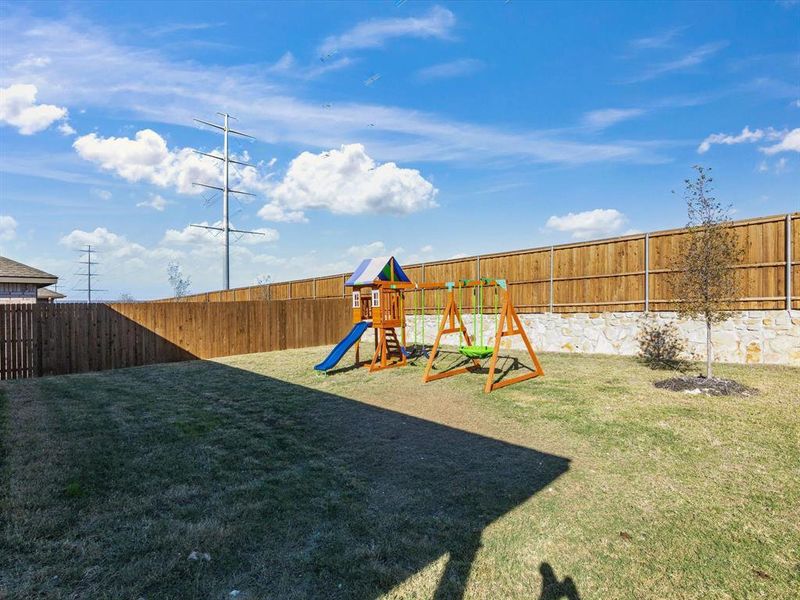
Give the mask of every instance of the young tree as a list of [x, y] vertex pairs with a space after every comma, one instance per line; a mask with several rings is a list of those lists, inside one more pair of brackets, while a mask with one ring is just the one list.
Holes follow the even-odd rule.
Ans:
[[741, 254], [737, 247], [735, 235], [730, 225], [729, 206], [722, 206], [713, 195], [711, 169], [696, 165], [697, 178], [684, 180], [684, 197], [688, 211], [688, 237], [674, 263], [673, 291], [678, 302], [678, 311], [680, 315], [703, 320], [706, 326], [706, 378], [712, 378], [713, 348], [711, 338], [713, 325], [726, 320], [731, 316], [729, 303], [737, 294], [737, 284], [734, 267], [741, 258]]
[[269, 300], [269, 295], [268, 286], [272, 280], [272, 276], [264, 274], [259, 274], [256, 279], [256, 285], [261, 286], [259, 292], [262, 300]]
[[125, 292], [119, 295], [118, 302], [122, 302], [127, 303], [136, 301], [132, 294], [128, 293], [129, 292]]
[[184, 276], [178, 263], [174, 261], [170, 261], [167, 267], [167, 273], [169, 282], [174, 291], [174, 295], [176, 298], [180, 298], [186, 295], [189, 289], [191, 282], [190, 277]]

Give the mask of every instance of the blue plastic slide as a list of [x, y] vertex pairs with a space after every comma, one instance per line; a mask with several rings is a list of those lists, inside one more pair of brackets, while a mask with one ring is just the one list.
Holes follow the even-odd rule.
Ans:
[[371, 322], [362, 321], [355, 324], [347, 336], [338, 343], [331, 352], [326, 359], [314, 367], [315, 370], [326, 371], [333, 368], [341, 359], [344, 355], [361, 337], [366, 330], [371, 326]]

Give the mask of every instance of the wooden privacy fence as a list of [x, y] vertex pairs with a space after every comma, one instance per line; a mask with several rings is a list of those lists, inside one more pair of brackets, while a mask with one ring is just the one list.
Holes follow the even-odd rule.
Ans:
[[0, 305], [0, 379], [11, 379], [102, 370], [140, 365], [331, 344], [337, 342], [351, 325], [348, 300], [300, 300], [272, 302], [172, 303], [58, 304]]
[[[508, 279], [519, 312], [558, 312], [655, 311], [674, 310], [676, 305], [669, 282], [674, 258], [679, 252], [686, 235], [684, 228], [608, 239], [402, 266], [411, 279], [418, 282], [451, 281], [465, 278], [496, 277]], [[733, 226], [743, 257], [737, 268], [741, 294], [730, 307], [737, 310], [759, 310], [800, 308], [800, 213], [734, 221]], [[191, 295], [180, 300], [187, 302], [216, 302], [263, 299], [340, 298], [346, 295], [345, 282], [350, 273]], [[425, 305], [429, 311], [434, 308], [435, 295], [426, 293]]]

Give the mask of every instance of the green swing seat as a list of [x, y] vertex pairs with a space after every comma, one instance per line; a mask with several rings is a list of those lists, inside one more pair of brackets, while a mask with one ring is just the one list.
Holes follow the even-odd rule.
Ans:
[[494, 351], [493, 347], [478, 345], [471, 346], [461, 346], [458, 351], [463, 355], [469, 358], [478, 359], [486, 358], [492, 355]]

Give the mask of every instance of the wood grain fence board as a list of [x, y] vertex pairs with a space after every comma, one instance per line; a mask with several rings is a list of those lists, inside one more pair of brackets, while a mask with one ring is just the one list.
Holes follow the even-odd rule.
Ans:
[[[674, 310], [674, 295], [669, 285], [669, 273], [686, 240], [685, 230], [674, 229], [610, 239], [571, 243], [553, 246], [553, 311], [560, 312], [641, 311], [648, 291], [652, 310]], [[545, 247], [403, 266], [413, 281], [451, 281], [478, 276], [478, 264], [482, 276], [504, 278], [513, 286], [516, 305], [524, 312], [542, 312], [549, 309], [550, 247]], [[733, 222], [733, 227], [743, 258], [737, 276], [741, 284], [740, 298], [748, 298], [731, 304], [734, 309], [785, 309], [786, 283], [785, 214]], [[309, 279], [270, 284], [270, 298], [276, 300], [314, 297], [314, 283]], [[794, 212], [791, 216], [794, 253], [791, 268], [793, 306], [800, 307], [800, 232], [800, 214]], [[316, 279], [316, 298], [344, 297], [346, 273]], [[213, 292], [186, 298], [194, 301], [221, 301], [231, 296]], [[426, 292], [426, 305], [430, 311], [433, 307], [435, 295]], [[645, 264], [645, 240], [649, 240], [649, 266]], [[237, 301], [242, 298], [241, 288], [232, 292]], [[645, 273], [647, 266], [651, 274], [646, 291]], [[775, 298], [783, 295], [783, 304]], [[575, 283], [583, 279], [589, 283]]]
[[336, 298], [324, 300], [304, 299], [272, 302], [252, 301], [207, 303], [203, 302], [22, 305], [0, 305], [0, 379], [14, 379], [42, 375], [67, 374], [165, 362], [331, 344], [339, 340], [351, 326], [348, 299]]
[[800, 215], [793, 215], [791, 219], [791, 273], [792, 289], [791, 293], [792, 299], [792, 307], [796, 309], [800, 309]]

